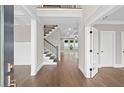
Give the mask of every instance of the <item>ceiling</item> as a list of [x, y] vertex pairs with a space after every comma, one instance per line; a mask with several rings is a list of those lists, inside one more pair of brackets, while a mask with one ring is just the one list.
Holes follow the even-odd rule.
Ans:
[[[69, 38], [69, 37], [71, 38], [78, 34], [77, 30], [78, 32], [79, 18], [75, 17], [42, 17], [40, 16], [39, 18], [40, 22], [44, 24], [45, 25], [58, 25], [60, 27], [61, 31], [61, 37], [64, 38]], [[19, 26], [26, 25], [30, 25], [30, 20], [31, 22], [30, 16], [23, 10], [21, 6], [17, 5], [18, 6], [14, 6], [14, 22], [15, 26], [18, 25], [18, 26], [21, 25]], [[38, 6], [27, 6], [31, 8], [29, 9], [32, 9], [33, 12], [36, 13], [36, 7]]]
[[99, 30], [104, 31], [124, 31], [124, 6], [121, 6], [120, 8], [109, 15], [107, 15], [102, 18], [98, 21], [97, 22], [97, 23], [93, 26]]
[[108, 16], [105, 20], [112, 21], [124, 21], [124, 6], [121, 7], [121, 8], [112, 13], [110, 13], [112, 14]]
[[30, 25], [30, 18], [27, 14], [22, 8], [20, 5], [15, 5], [14, 8], [14, 25]]

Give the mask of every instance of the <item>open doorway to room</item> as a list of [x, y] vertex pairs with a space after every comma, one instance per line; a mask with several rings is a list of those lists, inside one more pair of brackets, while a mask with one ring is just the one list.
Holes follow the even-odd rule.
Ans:
[[[78, 54], [79, 50], [78, 43], [78, 35], [79, 29], [82, 34], [83, 32], [80, 26], [81, 26], [80, 17], [82, 13], [82, 9], [80, 8], [70, 8], [70, 6], [66, 8], [61, 8], [63, 9], [56, 8], [61, 11], [56, 11], [56, 9], [36, 6], [23, 6], [24, 9], [29, 10], [27, 13], [33, 8], [33, 14], [35, 9], [36, 9], [36, 14], [37, 18], [35, 19], [33, 15], [31, 15], [32, 19], [28, 21], [28, 19], [25, 15], [25, 13], [19, 12], [20, 8], [16, 6], [17, 11], [18, 9], [17, 16], [15, 16], [15, 54], [15, 77], [17, 81], [17, 86], [28, 86], [26, 87], [33, 86], [52, 86], [50, 87], [57, 86], [80, 86], [80, 83], [72, 82], [73, 80], [78, 82], [78, 77], [81, 82], [83, 76], [80, 70], [78, 69], [79, 65], [79, 58]], [[29, 60], [29, 56], [32, 57], [36, 56], [33, 60], [37, 62], [32, 64], [36, 65], [33, 67], [37, 69], [32, 70], [35, 72], [35, 71], [37, 72], [32, 74], [34, 74], [34, 76], [30, 76], [32, 68], [31, 67], [31, 63], [30, 63], [33, 59]], [[65, 39], [69, 40], [68, 41], [68, 47], [66, 50], [64, 43]], [[33, 45], [33, 52], [36, 52], [31, 56], [30, 56], [32, 49], [30, 46], [30, 40], [31, 42], [31, 46]], [[41, 15], [43, 11], [44, 12], [50, 13], [49, 15], [44, 13], [46, 15]], [[22, 43], [26, 43], [23, 47]], [[20, 73], [24, 74], [21, 78], [21, 74]], [[20, 45], [17, 47], [18, 42]], [[54, 12], [48, 12], [52, 10]], [[22, 72], [27, 71], [24, 73]], [[32, 12], [29, 13], [32, 14]], [[74, 12], [74, 14], [71, 13]], [[16, 14], [16, 9], [15, 12]], [[33, 35], [33, 40], [32, 38]]]
[[74, 51], [78, 50], [78, 39], [76, 38], [65, 38], [63, 41], [64, 50], [67, 51]]
[[[123, 31], [124, 27], [123, 22], [124, 20], [122, 16], [123, 16], [123, 14], [122, 12], [124, 8], [123, 6], [121, 6], [116, 9], [113, 9], [110, 14], [108, 13], [107, 15], [107, 13], [103, 16], [97, 20], [93, 23], [91, 29], [92, 27], [92, 33], [90, 33], [91, 39], [90, 37], [91, 43], [91, 49], [93, 49], [91, 52], [91, 64], [93, 68], [92, 70], [97, 69], [97, 73], [95, 73], [96, 74], [92, 76], [95, 76], [98, 72], [98, 76], [99, 75], [98, 71], [103, 72], [101, 71], [107, 70], [109, 72], [113, 71], [113, 72], [117, 70], [123, 70], [123, 38]], [[97, 47], [99, 48], [95, 49], [93, 48]], [[92, 72], [94, 73], [94, 71], [90, 71]]]
[[[110, 81], [112, 79], [114, 80], [112, 84], [108, 85], [110, 86], [122, 86], [123, 84], [124, 83], [119, 81], [122, 80], [123, 82], [123, 78], [118, 78], [122, 76], [124, 76], [124, 74], [118, 74], [121, 73], [124, 71], [123, 60], [123, 41], [124, 39], [123, 32], [124, 34], [123, 30], [123, 26], [121, 25], [113, 25], [107, 24], [103, 24], [101, 25], [96, 25], [93, 27], [97, 28], [98, 38], [99, 39], [93, 39], [94, 44], [98, 47], [96, 51], [93, 47], [93, 64], [92, 64], [94, 68], [92, 69], [94, 70], [93, 73], [93, 79], [95, 79], [99, 77], [103, 77], [102, 78]], [[105, 80], [104, 82], [106, 84], [107, 84]], [[95, 73], [95, 69], [97, 69], [96, 71]], [[94, 35], [94, 30], [93, 33]], [[109, 28], [109, 32], [108, 30]], [[95, 36], [94, 38], [96, 38]], [[115, 85], [114, 84], [115, 81]], [[102, 76], [103, 75], [105, 76]]]
[[[105, 15], [94, 23], [93, 28], [95, 28], [97, 31], [98, 35], [98, 39], [97, 40], [95, 36], [94, 39], [91, 39], [92, 43], [93, 41], [92, 45], [96, 45], [98, 48], [96, 54], [93, 49], [92, 63], [91, 61], [93, 68], [93, 70], [97, 68], [97, 72], [97, 73], [99, 77], [99, 72], [101, 73], [104, 73], [105, 71], [105, 74], [109, 73], [113, 73], [111, 74], [107, 75], [111, 77], [118, 82], [120, 81], [112, 76], [116, 74], [119, 72], [123, 71], [124, 69], [123, 70], [124, 65], [123, 60], [123, 40], [124, 40], [123, 36], [124, 26], [123, 21], [124, 23], [123, 14], [122, 12], [124, 8], [123, 5], [116, 10], [114, 10], [111, 14], [107, 15]], [[90, 36], [94, 36], [95, 34], [93, 29], [93, 34]], [[97, 59], [99, 61], [93, 60], [97, 58]], [[118, 73], [118, 79], [120, 75]], [[96, 73], [94, 76], [96, 75], [96, 77], [97, 77]], [[121, 81], [120, 84], [122, 83]], [[98, 68], [99, 70], [98, 72]], [[95, 64], [96, 63], [98, 64]]]
[[71, 24], [71, 23], [65, 26], [64, 24], [61, 28], [61, 53], [66, 54], [73, 54], [77, 55], [76, 57], [78, 57], [78, 50], [79, 46], [78, 48], [78, 32], [79, 28], [78, 30], [79, 26], [79, 24], [78, 26], [79, 22], [77, 19], [77, 23], [75, 20], [75, 23]]

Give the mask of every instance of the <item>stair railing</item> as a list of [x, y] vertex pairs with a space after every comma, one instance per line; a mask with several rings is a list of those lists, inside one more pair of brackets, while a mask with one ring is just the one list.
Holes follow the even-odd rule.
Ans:
[[37, 8], [63, 8], [76, 9], [80, 9], [82, 7], [79, 5], [42, 5]]
[[52, 43], [45, 39], [44, 40], [44, 45], [45, 49], [47, 49], [54, 54], [55, 54], [57, 61], [58, 62], [59, 55], [58, 51], [59, 53], [58, 48], [59, 47], [52, 44]]

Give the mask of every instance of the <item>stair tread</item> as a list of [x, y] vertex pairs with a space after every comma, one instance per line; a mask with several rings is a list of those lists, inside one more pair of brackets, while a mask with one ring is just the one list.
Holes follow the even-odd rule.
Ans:
[[45, 51], [44, 54], [50, 53], [49, 52], [49, 51]]
[[53, 54], [48, 54], [45, 56], [51, 56]]
[[51, 56], [50, 59], [55, 59], [55, 56]]
[[57, 61], [56, 57], [53, 62], [57, 62]]

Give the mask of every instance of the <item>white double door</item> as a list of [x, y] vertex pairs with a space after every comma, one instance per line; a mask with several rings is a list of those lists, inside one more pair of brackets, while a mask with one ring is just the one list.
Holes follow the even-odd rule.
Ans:
[[99, 65], [101, 65], [103, 67], [109, 67], [113, 66], [113, 64], [115, 61], [115, 32], [113, 31], [103, 31], [99, 32], [95, 29], [93, 29], [93, 34], [91, 36], [91, 46], [90, 46], [93, 50], [91, 54], [91, 61], [92, 73], [91, 77], [93, 78], [98, 72]]
[[121, 63], [124, 67], [124, 31], [122, 32], [121, 33]]
[[116, 48], [115, 35], [116, 33], [113, 31], [101, 31], [100, 34], [100, 63], [101, 67], [112, 67], [114, 65], [116, 56], [115, 54], [116, 50], [115, 46]]

